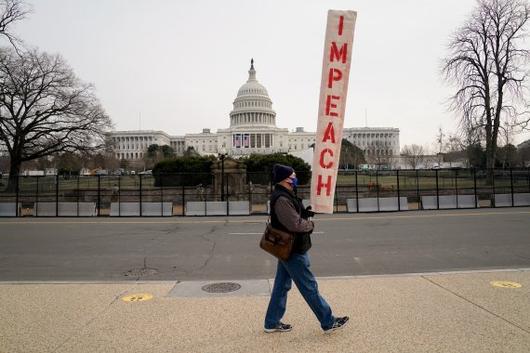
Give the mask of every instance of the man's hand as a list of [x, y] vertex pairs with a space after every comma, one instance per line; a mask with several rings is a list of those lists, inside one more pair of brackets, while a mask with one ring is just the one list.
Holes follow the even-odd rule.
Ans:
[[315, 216], [315, 214], [312, 210], [311, 212], [312, 207], [311, 206], [307, 206], [306, 208], [302, 210], [302, 218], [307, 219]]

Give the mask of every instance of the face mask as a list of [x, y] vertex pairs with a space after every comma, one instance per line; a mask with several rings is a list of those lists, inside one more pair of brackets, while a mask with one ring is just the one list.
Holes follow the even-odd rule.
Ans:
[[291, 178], [289, 178], [291, 186], [294, 188], [296, 188], [298, 185], [298, 179], [295, 177]]

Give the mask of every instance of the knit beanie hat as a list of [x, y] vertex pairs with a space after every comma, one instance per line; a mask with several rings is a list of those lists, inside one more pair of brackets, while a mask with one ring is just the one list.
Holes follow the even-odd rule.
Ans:
[[273, 175], [272, 179], [273, 183], [274, 184], [278, 183], [289, 177], [292, 173], [293, 174], [294, 170], [292, 167], [284, 165], [279, 164], [275, 164], [273, 167]]

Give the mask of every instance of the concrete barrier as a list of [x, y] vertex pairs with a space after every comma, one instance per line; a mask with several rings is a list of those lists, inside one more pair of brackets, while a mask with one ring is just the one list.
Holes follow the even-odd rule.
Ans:
[[422, 196], [422, 203], [423, 209], [428, 210], [437, 209], [439, 204], [439, 209], [453, 209], [457, 208], [456, 197], [458, 195], [440, 195], [438, 201], [437, 205], [437, 196]]
[[494, 194], [495, 206], [496, 207], [511, 207], [512, 205], [512, 195], [510, 194]]
[[142, 202], [142, 216], [173, 216], [172, 212], [173, 204], [172, 202]]
[[[142, 216], [172, 216], [172, 202], [142, 202]], [[110, 216], [140, 216], [140, 202], [112, 202], [111, 207]]]
[[206, 214], [206, 203], [203, 201], [187, 201], [185, 207], [185, 215], [188, 216], [205, 216]]
[[514, 206], [530, 206], [530, 193], [517, 193], [515, 194], [514, 195]]
[[439, 197], [439, 208], [442, 209], [452, 209], [457, 208], [457, 195], [442, 195], [440, 196]]
[[56, 209], [56, 202], [37, 202], [35, 203], [34, 203], [32, 215], [35, 216], [45, 216], [43, 217], [57, 216]]
[[227, 215], [227, 202], [225, 201], [208, 201], [210, 202], [206, 202], [206, 215], [209, 216], [218, 216]]
[[249, 215], [250, 213], [250, 205], [249, 201], [229, 201], [229, 215]]
[[227, 211], [229, 211], [229, 215], [250, 215], [250, 205], [249, 201], [228, 201], [228, 206], [226, 201], [210, 201], [206, 202], [202, 201], [187, 201], [186, 204], [185, 215], [190, 216], [223, 216], [227, 215]]
[[346, 200], [347, 206], [347, 212], [352, 213], [358, 212], [357, 211], [357, 204], [356, 199], [348, 199]]
[[59, 202], [56, 206], [56, 202], [35, 202], [33, 209], [33, 216], [38, 216], [51, 217], [55, 216], [68, 217], [78, 216], [89, 217], [97, 216], [96, 203], [94, 202]]
[[[439, 195], [439, 209], [445, 209], [468, 208], [475, 208], [475, 195]], [[437, 209], [437, 205], [436, 196], [422, 196], [422, 205], [424, 210], [430, 210]]]
[[[0, 202], [0, 217], [15, 217], [17, 213], [16, 214], [17, 204], [14, 202]], [[19, 202], [18, 207], [18, 208], [20, 212], [21, 205]]]
[[458, 195], [458, 208], [473, 208], [478, 207], [478, 200], [477, 198], [477, 202], [475, 202], [476, 198], [475, 195]]
[[389, 211], [408, 210], [408, 201], [406, 197], [400, 197], [399, 200], [399, 208], [398, 205], [398, 197], [392, 197], [390, 198], [379, 198], [379, 210], [382, 211]]
[[378, 205], [377, 198], [360, 198], [359, 201], [359, 212], [377, 212], [378, 210]]
[[[512, 207], [512, 194], [494, 194], [495, 203], [495, 207]], [[513, 206], [530, 206], [530, 193], [513, 193]]]
[[112, 201], [111, 206], [110, 216], [140, 216], [140, 203], [138, 202], [113, 202]]
[[422, 209], [427, 210], [437, 209], [437, 205], [436, 196], [421, 196]]

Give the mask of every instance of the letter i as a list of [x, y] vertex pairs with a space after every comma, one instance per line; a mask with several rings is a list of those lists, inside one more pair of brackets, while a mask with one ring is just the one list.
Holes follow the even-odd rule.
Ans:
[[339, 19], [339, 24], [338, 35], [342, 35], [343, 29], [344, 16], [340, 16]]

